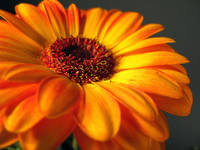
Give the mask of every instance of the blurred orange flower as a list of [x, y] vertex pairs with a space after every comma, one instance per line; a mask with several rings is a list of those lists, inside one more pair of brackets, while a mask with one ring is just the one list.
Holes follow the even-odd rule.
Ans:
[[115, 9], [107, 10], [100, 8], [94, 8], [87, 10], [79, 10], [73, 3], [66, 10], [57, 0], [44, 0], [36, 7], [32, 5], [23, 3], [16, 6], [16, 15], [0, 10], [0, 16], [6, 20], [0, 20], [0, 136], [0, 148], [3, 148], [19, 140], [23, 150], [49, 150], [54, 149], [60, 144], [73, 132], [82, 150], [164, 150], [164, 142], [169, 136], [167, 121], [161, 111], [165, 111], [174, 115], [185, 116], [189, 114], [192, 104], [192, 94], [187, 85], [190, 81], [185, 70], [180, 64], [190, 62], [166, 43], [174, 43], [174, 40], [166, 37], [149, 37], [163, 29], [163, 25], [157, 24], [142, 25], [143, 18], [138, 12], [124, 12]]

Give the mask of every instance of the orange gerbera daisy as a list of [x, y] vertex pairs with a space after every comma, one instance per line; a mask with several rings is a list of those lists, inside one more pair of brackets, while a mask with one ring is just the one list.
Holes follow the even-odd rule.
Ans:
[[180, 64], [187, 63], [187, 59], [174, 51], [167, 43], [174, 43], [172, 39], [164, 37], [149, 37], [164, 29], [161, 24], [153, 24], [141, 25], [143, 18], [138, 12], [124, 12], [114, 9], [109, 11], [99, 8], [94, 8], [87, 10], [80, 10], [72, 3], [67, 10], [57, 0], [43, 0], [38, 7], [28, 4], [20, 4], [16, 6], [16, 15], [0, 10], [0, 16], [6, 20], [0, 20], [0, 127], [0, 148], [5, 147], [19, 140], [23, 150], [53, 150], [67, 138], [72, 132], [83, 150], [160, 150], [165, 148], [163, 142], [169, 137], [168, 125], [161, 110], [184, 117], [190, 113], [192, 102], [192, 94], [187, 85], [190, 81], [185, 70]]

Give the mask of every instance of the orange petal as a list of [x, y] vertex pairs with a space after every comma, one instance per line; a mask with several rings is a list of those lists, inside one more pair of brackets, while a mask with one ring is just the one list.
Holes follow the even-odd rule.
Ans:
[[3, 118], [2, 114], [3, 116], [2, 112], [1, 114], [2, 110], [1, 108], [0, 115], [0, 137], [1, 135], [0, 142], [0, 147], [1, 149], [5, 148], [10, 145], [16, 142], [18, 138], [16, 134], [12, 133], [10, 133], [7, 131], [6, 130], [4, 127], [3, 122]]
[[170, 65], [175, 68], [181, 72], [185, 74], [187, 74], [187, 72], [185, 68], [181, 65], [177, 64], [178, 65]]
[[193, 97], [191, 89], [186, 85], [182, 85], [182, 87], [186, 97], [187, 97], [189, 103], [192, 104], [193, 102]]
[[147, 92], [154, 93], [159, 95], [168, 96], [174, 98], [178, 98], [182, 97], [182, 91], [180, 85], [174, 80], [170, 78], [155, 70], [151, 69], [138, 69], [134, 70], [126, 70], [115, 74], [111, 79], [111, 81], [119, 83], [122, 83], [130, 85], [131, 83], [131, 86], [142, 90]]
[[10, 145], [15, 144], [13, 143], [17, 142], [18, 138], [16, 134], [10, 133], [4, 129], [0, 129], [0, 136], [1, 134], [0, 143], [0, 148], [2, 149], [8, 147]]
[[30, 56], [26, 54], [21, 54], [23, 53], [19, 54], [18, 52], [11, 50], [13, 49], [5, 48], [0, 48], [0, 62], [5, 61], [14, 61], [20, 63], [18, 62], [24, 63], [28, 63], [37, 64], [38, 62], [38, 60], [33, 57]]
[[138, 54], [134, 55], [124, 56], [119, 60], [119, 69], [126, 69], [135, 68], [151, 66], [167, 65], [176, 64], [181, 64], [189, 62], [185, 57], [177, 53], [164, 51], [157, 51], [155, 52], [151, 52]]
[[81, 150], [112, 150], [110, 149], [115, 150], [122, 150], [119, 148], [121, 148], [118, 144], [111, 140], [109, 141], [102, 142], [96, 141], [90, 138], [86, 135], [78, 128], [76, 128], [76, 130], [74, 132], [76, 139], [81, 148]]
[[116, 136], [115, 135], [112, 139], [103, 142], [97, 141], [91, 138], [86, 135], [78, 128], [74, 131], [75, 136], [82, 150], [126, 150], [149, 150], [150, 146], [151, 142], [150, 144], [151, 139], [148, 137], [144, 135], [135, 127], [134, 122], [130, 120], [130, 118], [131, 116], [125, 112], [122, 115], [122, 119], [120, 129]]
[[[25, 57], [25, 59], [31, 59], [33, 63], [38, 63], [39, 63], [38, 59], [34, 58], [37, 57], [38, 57], [39, 53], [38, 51], [33, 49], [29, 50], [28, 48], [25, 48], [26, 43], [17, 41], [18, 40], [11, 39], [7, 37], [0, 37], [0, 51], [2, 52], [6, 52], [15, 54], [17, 56]], [[22, 46], [23, 44], [24, 46], [24, 47]], [[35, 62], [34, 61], [35, 59]]]
[[152, 35], [158, 32], [159, 32], [165, 28], [162, 25], [158, 24], [148, 24], [146, 25], [145, 25], [139, 29], [134, 33], [129, 36], [124, 40], [119, 43], [114, 49], [116, 49], [116, 51], [120, 51], [127, 47], [131, 46], [138, 42], [139, 41], [143, 40]]
[[190, 114], [193, 101], [192, 94], [191, 90], [186, 86], [183, 86], [184, 94], [182, 98], [176, 99], [171, 98], [162, 96], [154, 95], [156, 94], [150, 94], [150, 95], [154, 100], [157, 105], [160, 109], [172, 114], [180, 116], [186, 116]]
[[174, 79], [178, 82], [186, 84], [189, 84], [190, 82], [190, 81], [189, 77], [185, 74], [178, 71], [177, 71], [170, 69], [161, 69], [163, 68], [159, 69], [161, 68], [157, 69], [170, 77]]
[[153, 69], [158, 71], [165, 76], [167, 76], [175, 80], [179, 83], [187, 84], [190, 83], [190, 80], [184, 67], [178, 64], [174, 65], [169, 65], [153, 66], [149, 66], [148, 69]]
[[121, 50], [117, 51], [116, 47], [115, 49], [114, 49], [116, 53], [116, 55], [118, 55], [126, 53], [135, 51], [139, 49], [145, 48], [158, 45], [169, 43], [174, 43], [175, 41], [173, 39], [165, 37], [152, 37], [154, 38], [149, 38], [138, 42], [127, 47]]
[[29, 130], [20, 134], [19, 136], [20, 140], [20, 144], [23, 150], [50, 150], [57, 149], [55, 148], [59, 145], [70, 135], [76, 124], [75, 125], [74, 116], [71, 114], [67, 114], [55, 119], [44, 119], [41, 121], [35, 126]]
[[46, 17], [45, 14], [36, 7], [30, 4], [21, 3], [15, 7], [15, 10], [17, 14], [18, 15], [28, 24], [44, 38], [50, 43], [51, 43], [55, 42], [56, 38], [55, 34], [52, 29], [50, 23], [48, 21], [47, 15]]
[[143, 132], [146, 136], [148, 136], [157, 141], [163, 142], [164, 141], [167, 139], [168, 139], [169, 135], [169, 130], [167, 121], [164, 115], [160, 111], [160, 115], [158, 115], [157, 119], [154, 121], [148, 121], [145, 119], [132, 112], [131, 113], [131, 114], [135, 123], [134, 123], [139, 130]]
[[6, 61], [4, 61], [0, 63], [0, 78], [3, 78], [1, 77], [4, 72], [5, 74], [5, 70], [6, 71], [14, 66], [20, 64], [16, 62]]
[[149, 120], [153, 120], [155, 119], [158, 112], [157, 108], [153, 100], [147, 95], [143, 92], [131, 89], [129, 87], [122, 84], [113, 83], [107, 82], [102, 82], [98, 84], [108, 91], [113, 95], [116, 96], [116, 100], [117, 100], [121, 103], [126, 107], [132, 111], [136, 112], [137, 113], [143, 117]]
[[100, 8], [95, 8], [88, 10], [86, 14], [85, 23], [83, 31], [83, 37], [89, 38], [93, 39], [96, 38], [97, 34], [102, 23], [106, 15], [106, 11]]
[[5, 21], [0, 21], [0, 28], [4, 29], [2, 30], [0, 30], [0, 48], [8, 48], [16, 50], [19, 52], [21, 52], [32, 55], [36, 56], [36, 55], [40, 54], [42, 47], [25, 35], [13, 26]]
[[97, 37], [98, 41], [101, 42], [103, 41], [104, 37], [107, 32], [107, 31], [110, 26], [114, 21], [115, 20], [122, 14], [122, 12], [118, 10], [113, 10], [115, 9], [111, 10], [107, 13], [103, 22], [99, 30]]
[[85, 23], [86, 18], [87, 10], [80, 9], [79, 12], [79, 19], [80, 25], [79, 34], [82, 35], [83, 33], [83, 31]]
[[99, 141], [105, 141], [111, 138], [116, 135], [119, 129], [120, 123], [120, 110], [117, 102], [116, 102], [111, 94], [107, 92], [102, 90], [99, 86], [90, 84], [88, 84], [84, 86], [85, 92], [85, 106], [83, 112], [82, 111], [83, 114], [81, 118], [79, 118], [81, 128], [84, 132], [86, 134], [93, 139]]
[[45, 11], [48, 17], [49, 21], [50, 22], [52, 27], [54, 31], [57, 36], [57, 37], [62, 38], [66, 38], [67, 34], [67, 15], [64, 7], [57, 1], [43, 1], [42, 5], [43, 3], [45, 10]]
[[125, 150], [148, 150], [150, 146], [149, 141], [150, 143], [150, 138], [141, 133], [137, 128], [135, 124], [131, 119], [132, 118], [129, 113], [121, 109], [122, 115], [122, 120], [120, 129], [118, 133], [113, 139], [114, 142], [118, 144], [122, 147], [120, 150], [122, 149]]
[[13, 81], [18, 82], [37, 82], [41, 80], [45, 77], [53, 75], [53, 72], [52, 72], [47, 68], [41, 65], [25, 64], [19, 64], [12, 67], [3, 74], [2, 77], [5, 80]]
[[157, 69], [166, 70], [172, 70], [178, 72], [180, 72], [182, 74], [187, 75], [186, 69], [181, 65], [179, 64], [176, 64], [172, 65], [167, 65], [155, 66], [151, 66], [147, 68], [155, 69], [159, 70]]
[[79, 18], [79, 13], [78, 9], [75, 4], [71, 4], [68, 8], [67, 10], [68, 18], [68, 26], [69, 32], [68, 30], [69, 35], [73, 35], [71, 36], [76, 37], [79, 35], [79, 30], [80, 22], [79, 24], [80, 20], [79, 22], [80, 16]]
[[58, 76], [56, 77], [48, 78], [44, 79], [39, 88], [38, 95], [38, 101], [40, 108], [41, 112], [48, 117], [56, 117], [61, 115], [75, 108], [82, 98], [83, 94], [83, 92], [80, 86], [66, 78], [61, 77], [63, 76]]
[[4, 107], [5, 106], [14, 103], [12, 102], [20, 101], [31, 95], [35, 92], [36, 86], [37, 85], [32, 84], [20, 85], [13, 83], [15, 84], [10, 83], [6, 83], [0, 82], [1, 86], [2, 84], [5, 85], [1, 87], [0, 92], [0, 108]]
[[[41, 52], [40, 52], [33, 50], [32, 51], [25, 48], [25, 47], [23, 48], [19, 46], [19, 41], [17, 41], [13, 39], [11, 39], [7, 37], [0, 37], [0, 52], [9, 53], [16, 56], [24, 58], [25, 61], [27, 59], [30, 63], [29, 59], [30, 59], [32, 63], [41, 63], [38, 60], [38, 54], [39, 56]], [[20, 43], [21, 44], [24, 42]], [[13, 44], [16, 43], [18, 44]], [[25, 43], [24, 45], [26, 45]]]
[[134, 55], [139, 54], [152, 52], [163, 51], [161, 52], [165, 51], [170, 52], [175, 52], [175, 50], [167, 44], [161, 44], [159, 45], [155, 45], [147, 47], [141, 48], [136, 50], [130, 51], [123, 51], [124, 49], [121, 50], [117, 52], [116, 57], [121, 57], [130, 55]]
[[13, 111], [9, 114], [8, 115], [5, 121], [4, 120], [5, 127], [8, 131], [13, 132], [23, 132], [30, 128], [40, 121], [43, 117], [40, 112], [37, 104], [37, 100], [35, 95], [34, 95], [27, 98], [17, 105]]
[[[14, 15], [11, 14], [5, 11], [1, 10], [0, 11], [0, 16], [4, 18], [4, 19], [10, 23], [19, 30], [18, 32], [20, 31], [25, 34], [25, 35], [29, 37], [33, 40], [40, 44], [40, 45], [44, 46], [44, 45], [47, 41], [46, 42], [45, 37], [43, 37], [38, 33], [29, 25], [19, 18]], [[27, 38], [28, 37], [24, 38], [27, 39]]]
[[143, 19], [143, 18], [139, 13], [133, 12], [125, 12], [127, 13], [123, 13], [116, 19], [114, 21], [109, 27], [102, 41], [102, 44], [106, 46], [107, 49], [113, 48], [114, 46], [120, 42], [129, 35], [129, 34], [134, 32], [140, 25]]
[[26, 85], [30, 85], [30, 84], [25, 83], [11, 82], [0, 79], [0, 89], [7, 88], [17, 87]]
[[163, 142], [158, 142], [154, 140], [151, 141], [151, 146], [150, 150], [165, 150], [165, 143]]

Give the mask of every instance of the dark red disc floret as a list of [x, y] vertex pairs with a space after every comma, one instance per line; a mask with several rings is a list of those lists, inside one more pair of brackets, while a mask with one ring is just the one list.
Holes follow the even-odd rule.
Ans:
[[44, 64], [49, 68], [59, 74], [67, 76], [70, 80], [74, 81], [81, 84], [95, 82], [108, 79], [113, 75], [114, 71], [114, 67], [116, 63], [113, 57], [113, 54], [98, 42], [96, 40], [84, 38], [76, 37], [77, 38], [71, 37], [69, 38], [59, 39], [54, 42], [51, 46], [45, 49], [42, 53], [41, 59]]

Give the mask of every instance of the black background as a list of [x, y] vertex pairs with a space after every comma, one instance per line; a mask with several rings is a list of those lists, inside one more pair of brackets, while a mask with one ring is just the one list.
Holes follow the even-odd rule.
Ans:
[[[167, 142], [167, 150], [189, 150], [196, 146], [200, 146], [200, 109], [199, 96], [200, 90], [199, 86], [200, 82], [200, 21], [200, 0], [103, 0], [60, 0], [66, 8], [72, 2], [76, 4], [79, 8], [86, 9], [93, 7], [102, 7], [106, 9], [118, 8], [124, 11], [136, 11], [141, 13], [144, 17], [144, 23], [159, 23], [165, 26], [166, 30], [158, 35], [167, 36], [176, 39], [176, 43], [172, 45], [177, 51], [187, 57], [191, 62], [185, 65], [188, 71], [189, 75], [191, 79], [191, 87], [193, 92], [194, 98], [194, 102], [191, 114], [187, 117], [179, 117], [167, 114], [168, 119], [171, 132], [170, 138]], [[26, 2], [36, 4], [40, 2], [40, 0], [0, 0], [0, 8], [14, 13], [14, 5], [22, 2]]]

